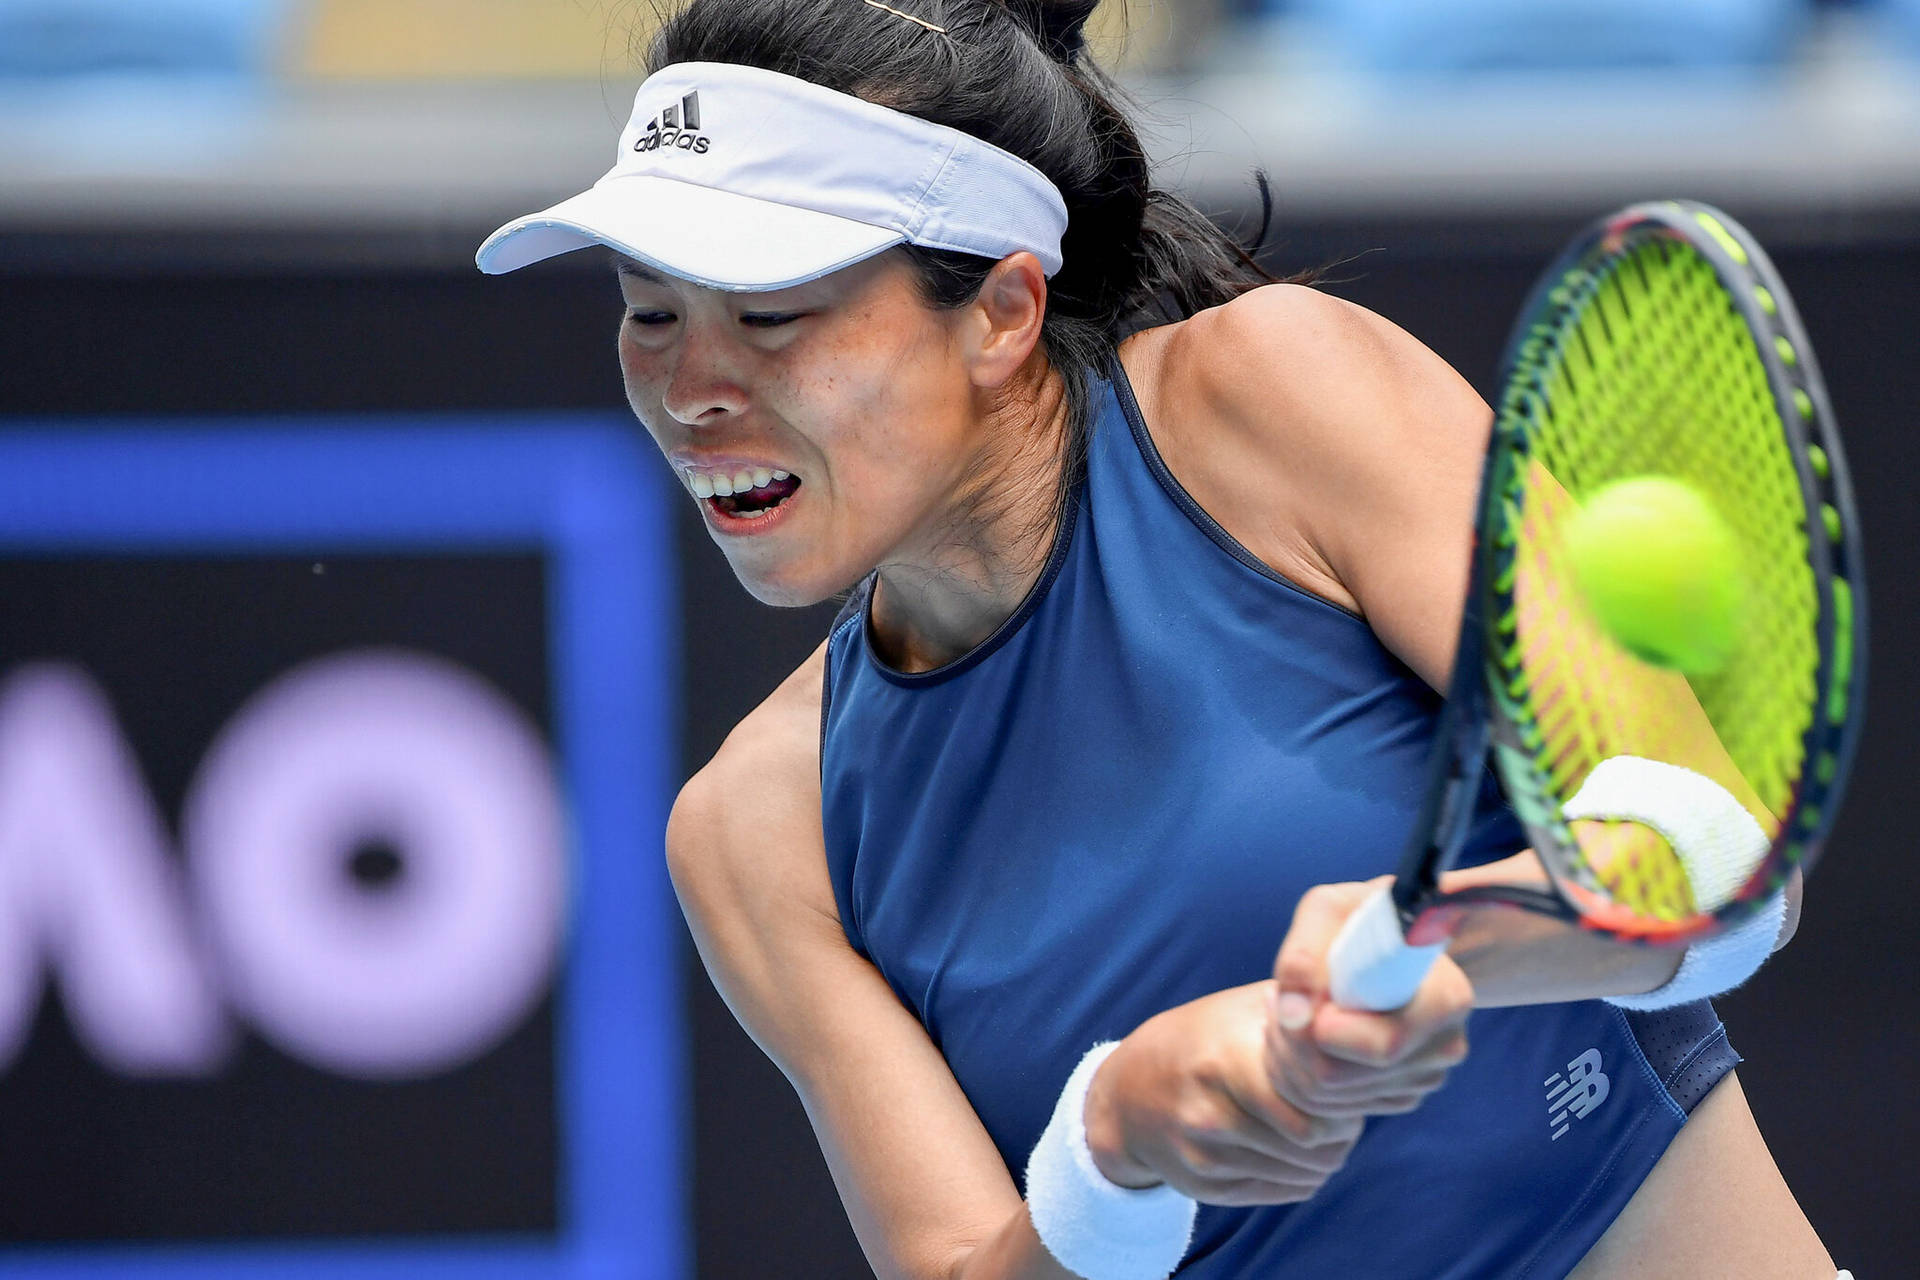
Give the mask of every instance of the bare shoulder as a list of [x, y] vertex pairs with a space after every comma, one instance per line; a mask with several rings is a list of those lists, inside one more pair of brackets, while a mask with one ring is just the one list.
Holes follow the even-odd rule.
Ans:
[[1481, 407], [1477, 394], [1449, 365], [1406, 331], [1372, 311], [1307, 286], [1278, 284], [1260, 288], [1172, 327], [1163, 344], [1159, 377], [1167, 409], [1158, 430], [1177, 438], [1250, 439], [1266, 451], [1281, 450], [1292, 463], [1338, 463], [1378, 447], [1405, 445], [1438, 417], [1465, 409], [1477, 416]]
[[824, 643], [730, 734], [718, 753], [684, 786], [669, 822], [667, 843], [674, 884], [705, 968], [741, 1026], [794, 1085], [811, 1120], [851, 1221], [877, 1275], [953, 1276], [968, 1253], [1011, 1221], [1025, 1222], [1019, 1194], [998, 1152], [936, 1046], [877, 969], [850, 944], [837, 912], [821, 824], [818, 739], [825, 666]]
[[1367, 620], [1384, 643], [1432, 684], [1445, 681], [1470, 544], [1472, 502], [1492, 414], [1470, 384], [1425, 345], [1386, 319], [1364, 308], [1303, 286], [1272, 285], [1136, 339], [1122, 354], [1130, 377], [1140, 371], [1142, 412], [1167, 467], [1201, 507], [1252, 555], [1299, 587]]
[[1142, 335], [1155, 340], [1159, 378], [1168, 393], [1197, 399], [1211, 408], [1231, 409], [1260, 394], [1309, 399], [1312, 380], [1337, 381], [1340, 370], [1390, 360], [1393, 346], [1413, 339], [1376, 313], [1310, 286], [1282, 283], [1255, 288], [1226, 303]]
[[[677, 799], [668, 829], [669, 853], [676, 863], [718, 842], [709, 833], [729, 831], [734, 825], [757, 824], [771, 806], [785, 816], [796, 807], [812, 807], [817, 820], [819, 711], [824, 682], [825, 648], [823, 643], [730, 733], [715, 756], [686, 783]], [[742, 807], [742, 796], [753, 795], [752, 804]]]
[[703, 961], [738, 1018], [776, 1061], [788, 1066], [779, 1008], [769, 1004], [784, 979], [792, 979], [810, 956], [852, 954], [840, 925], [827, 869], [820, 814], [818, 735], [826, 649], [824, 644], [734, 729], [715, 756], [684, 785], [673, 807], [666, 834], [667, 859], [674, 885]]

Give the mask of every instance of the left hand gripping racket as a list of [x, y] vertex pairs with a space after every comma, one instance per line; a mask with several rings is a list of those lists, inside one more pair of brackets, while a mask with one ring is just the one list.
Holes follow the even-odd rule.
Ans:
[[[1626, 941], [1681, 946], [1745, 921], [1817, 857], [1834, 820], [1857, 741], [1864, 688], [1866, 611], [1857, 523], [1838, 436], [1813, 353], [1785, 287], [1757, 242], [1726, 214], [1693, 202], [1637, 204], [1590, 226], [1540, 279], [1511, 336], [1480, 487], [1470, 578], [1447, 701], [1439, 717], [1428, 794], [1399, 874], [1348, 921], [1330, 953], [1333, 998], [1344, 1007], [1391, 1011], [1409, 1002], [1465, 906], [1495, 902], [1544, 913]], [[1610, 482], [1639, 476], [1679, 480], [1705, 498], [1737, 542], [1741, 605], [1732, 651], [1710, 674], [1688, 676], [1634, 657], [1603, 627], [1574, 580], [1561, 529], [1582, 500]], [[1563, 808], [1600, 761], [1620, 754], [1685, 766], [1725, 788], [1757, 821], [1768, 842], [1703, 902], [1672, 849], [1647, 825], [1569, 821]], [[1494, 771], [1547, 873], [1551, 889], [1493, 885], [1441, 892], [1440, 875], [1456, 860], [1469, 832], [1490, 751]]]

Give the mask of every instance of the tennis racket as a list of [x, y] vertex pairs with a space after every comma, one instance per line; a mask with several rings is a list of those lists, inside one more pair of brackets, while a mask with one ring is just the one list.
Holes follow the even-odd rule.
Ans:
[[[1538, 282], [1510, 338], [1479, 495], [1470, 579], [1448, 699], [1440, 716], [1428, 793], [1398, 876], [1348, 921], [1329, 955], [1334, 1000], [1346, 1007], [1389, 1011], [1407, 1004], [1466, 906], [1496, 902], [1560, 918], [1626, 941], [1680, 946], [1740, 924], [1815, 860], [1835, 818], [1858, 737], [1865, 676], [1866, 608], [1854, 505], [1825, 387], [1789, 295], [1762, 249], [1731, 217], [1702, 204], [1675, 201], [1636, 205], [1596, 222], [1571, 244]], [[1636, 657], [1602, 622], [1575, 575], [1564, 530], [1583, 502], [1614, 482], [1646, 476], [1681, 482], [1705, 500], [1736, 543], [1738, 619], [1724, 662], [1692, 676]], [[1684, 864], [1649, 825], [1570, 822], [1563, 808], [1600, 760], [1624, 754], [1687, 767], [1721, 785], [1757, 820], [1767, 847], [1724, 871], [1711, 895], [1690, 883]], [[1494, 772], [1547, 872], [1551, 888], [1494, 885], [1443, 893], [1438, 882], [1462, 850], [1490, 756]]]

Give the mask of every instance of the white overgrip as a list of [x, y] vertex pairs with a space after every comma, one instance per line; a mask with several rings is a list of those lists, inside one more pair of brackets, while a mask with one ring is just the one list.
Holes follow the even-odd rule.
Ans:
[[1412, 998], [1430, 969], [1445, 949], [1445, 943], [1417, 946], [1406, 943], [1389, 885], [1383, 884], [1349, 917], [1334, 940], [1329, 957], [1333, 1001], [1348, 1009], [1388, 1012], [1404, 1007]]

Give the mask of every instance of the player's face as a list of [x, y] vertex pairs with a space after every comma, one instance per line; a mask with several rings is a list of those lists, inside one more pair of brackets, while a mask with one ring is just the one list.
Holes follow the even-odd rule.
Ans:
[[814, 282], [770, 293], [725, 293], [620, 263], [625, 308], [618, 347], [629, 401], [700, 508], [708, 529], [746, 589], [766, 603], [803, 606], [845, 590], [880, 564], [933, 552], [952, 517], [952, 500], [980, 443], [974, 390], [959, 356], [954, 314], [928, 306], [903, 255], [887, 253]]

